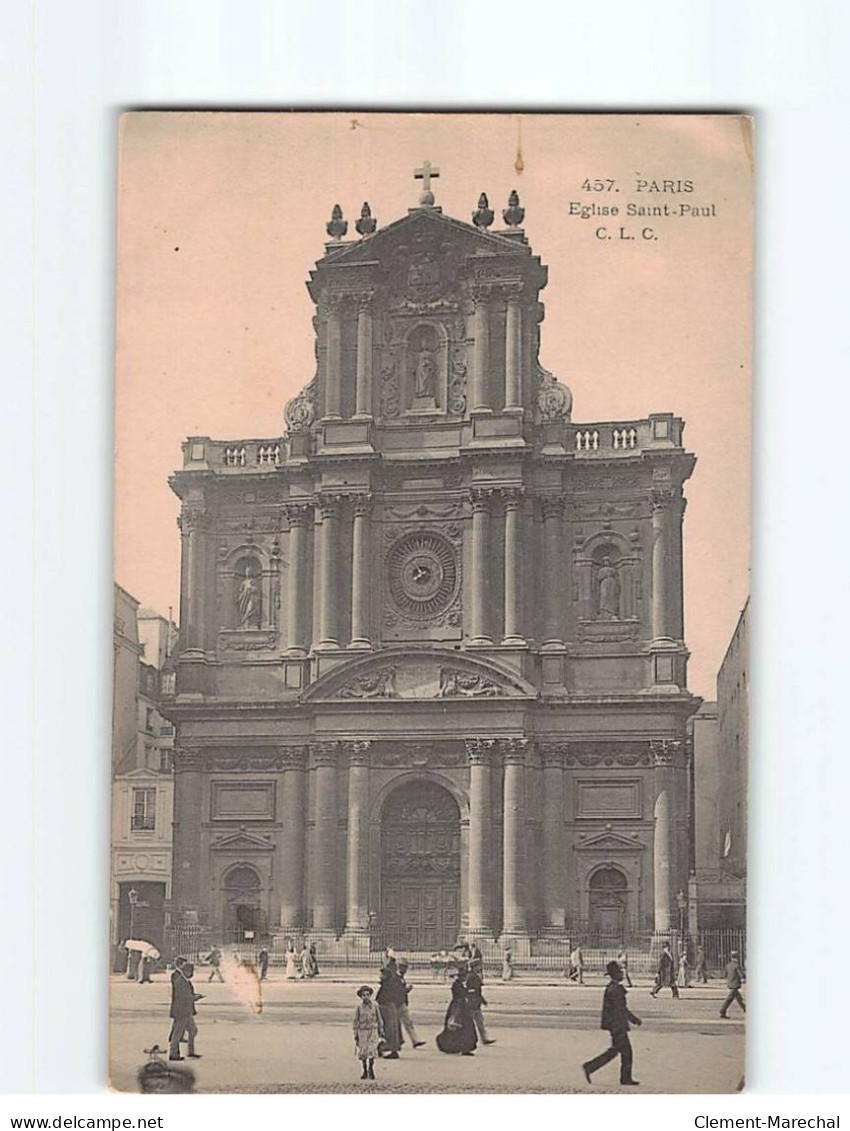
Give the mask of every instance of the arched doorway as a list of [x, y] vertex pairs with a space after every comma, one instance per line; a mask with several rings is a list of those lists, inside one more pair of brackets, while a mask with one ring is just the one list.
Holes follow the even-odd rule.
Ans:
[[600, 944], [621, 942], [624, 938], [627, 925], [628, 897], [628, 881], [623, 872], [616, 867], [608, 866], [597, 870], [591, 877], [589, 888], [589, 914], [591, 931], [599, 937]]
[[254, 938], [264, 930], [264, 926], [261, 905], [261, 885], [259, 875], [251, 866], [241, 865], [230, 869], [224, 879], [224, 911], [223, 924], [227, 941], [241, 941]]
[[404, 950], [431, 952], [456, 945], [460, 926], [460, 815], [457, 803], [447, 789], [431, 781], [419, 780], [400, 786], [389, 798], [384, 809], [381, 825], [381, 923], [387, 944]]

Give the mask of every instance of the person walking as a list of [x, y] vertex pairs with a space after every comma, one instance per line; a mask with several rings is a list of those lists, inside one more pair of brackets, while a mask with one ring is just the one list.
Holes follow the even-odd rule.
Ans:
[[194, 974], [194, 965], [185, 961], [172, 975], [172, 993], [170, 1016], [173, 1021], [169, 1044], [169, 1061], [179, 1061], [185, 1059], [180, 1052], [180, 1043], [185, 1033], [188, 1039], [188, 1057], [192, 1059], [201, 1059], [195, 1051], [195, 1038], [197, 1034], [197, 1026], [194, 1019], [196, 1014], [196, 1002], [204, 996], [195, 993], [192, 978]]
[[620, 967], [623, 973], [623, 979], [625, 983], [629, 988], [633, 988], [633, 984], [629, 973], [628, 956], [628, 952], [625, 947], [621, 947], [616, 960]]
[[208, 956], [208, 961], [211, 968], [208, 980], [210, 982], [217, 978], [219, 982], [224, 982], [220, 967], [222, 954], [219, 946], [214, 946]]
[[679, 994], [675, 976], [676, 968], [669, 942], [665, 942], [660, 953], [655, 983], [650, 993], [651, 997], [656, 997], [661, 988], [670, 987], [673, 997], [678, 999]]
[[451, 999], [446, 1013], [443, 1030], [435, 1038], [438, 1048], [445, 1053], [472, 1056], [477, 1045], [476, 1031], [469, 1003], [466, 982], [468, 968], [461, 965], [451, 986]]
[[480, 963], [474, 963], [470, 968], [466, 978], [467, 999], [475, 1027], [483, 1045], [491, 1045], [495, 1043], [494, 1039], [488, 1038], [483, 1017], [483, 1006], [487, 1004], [483, 996], [483, 978], [482, 967]]
[[381, 1011], [384, 1033], [384, 1056], [388, 1059], [399, 1059], [399, 1051], [404, 1041], [400, 1023], [399, 1008], [405, 1004], [406, 995], [403, 981], [399, 975], [395, 959], [390, 959], [381, 974], [380, 985], [376, 997], [376, 1001]]
[[260, 976], [260, 981], [267, 980], [267, 976], [269, 963], [269, 950], [264, 946], [258, 953], [258, 964]]
[[624, 1086], [636, 1086], [640, 1083], [633, 1079], [633, 1052], [629, 1037], [630, 1025], [640, 1026], [642, 1020], [628, 1010], [626, 989], [622, 986], [623, 972], [617, 961], [610, 961], [605, 968], [610, 980], [604, 992], [600, 1027], [610, 1033], [611, 1047], [581, 1066], [588, 1084], [592, 1083], [591, 1074], [620, 1055], [620, 1084]]
[[571, 952], [569, 960], [569, 979], [579, 984], [583, 984], [583, 954], [580, 946], [576, 945]]
[[287, 941], [285, 953], [285, 976], [287, 980], [294, 980], [298, 978], [297, 965], [297, 958], [293, 941], [290, 937]]
[[402, 1031], [407, 1033], [414, 1049], [421, 1047], [426, 1043], [420, 1039], [409, 1011], [409, 995], [413, 987], [406, 979], [408, 964], [404, 959], [398, 962], [398, 975], [404, 989], [404, 1002], [398, 1006], [399, 1021]]
[[729, 992], [720, 1010], [720, 1018], [728, 1019], [728, 1009], [733, 1001], [737, 1002], [743, 1012], [746, 1013], [746, 1005], [740, 992], [744, 979], [743, 970], [740, 963], [738, 950], [731, 950], [730, 960], [725, 967], [725, 974], [727, 986]]
[[310, 952], [306, 939], [299, 954], [299, 962], [301, 970], [301, 979], [309, 979], [311, 976], [311, 961]]
[[139, 984], [152, 983], [151, 974], [151, 970], [155, 960], [148, 954], [143, 954], [139, 966]]
[[704, 984], [708, 982], [705, 950], [702, 945], [698, 945], [696, 952], [695, 975], [695, 980]]
[[503, 950], [502, 977], [503, 983], [512, 980], [514, 975], [513, 966], [513, 959], [512, 948], [508, 946]]
[[384, 1036], [383, 1018], [379, 1006], [372, 1000], [373, 988], [363, 984], [356, 992], [360, 1000], [354, 1014], [353, 1025], [355, 1055], [360, 1059], [362, 1067], [361, 1079], [375, 1079], [374, 1070], [374, 1059], [378, 1054], [379, 1045]]
[[319, 976], [320, 972], [317, 956], [316, 946], [315, 942], [311, 942], [309, 946], [310, 977], [314, 977]]
[[690, 969], [687, 955], [687, 951], [684, 947], [680, 955], [677, 979], [678, 988], [689, 988], [690, 984]]

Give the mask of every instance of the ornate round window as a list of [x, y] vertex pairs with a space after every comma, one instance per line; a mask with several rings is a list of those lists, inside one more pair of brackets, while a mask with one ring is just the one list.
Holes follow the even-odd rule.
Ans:
[[406, 534], [397, 540], [390, 549], [387, 560], [388, 583], [391, 597], [395, 605], [408, 617], [427, 620], [442, 614], [454, 600], [458, 584], [458, 572], [455, 551], [451, 544], [439, 534], [424, 531]]

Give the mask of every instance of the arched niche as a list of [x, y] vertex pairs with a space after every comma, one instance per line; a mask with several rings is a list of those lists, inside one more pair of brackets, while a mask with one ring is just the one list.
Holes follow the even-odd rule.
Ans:
[[628, 538], [618, 531], [607, 529], [598, 532], [586, 540], [575, 553], [575, 575], [578, 581], [579, 617], [586, 621], [614, 622], [635, 620], [639, 614], [640, 590], [640, 546], [636, 540]]
[[447, 400], [447, 377], [449, 365], [448, 335], [441, 322], [420, 320], [411, 325], [404, 336], [402, 349], [403, 403], [407, 412], [445, 412]]
[[272, 610], [276, 600], [275, 591], [279, 581], [274, 561], [258, 545], [242, 544], [228, 552], [219, 563], [218, 574], [218, 587], [220, 606], [220, 623], [222, 628], [234, 631], [255, 631], [274, 624]]

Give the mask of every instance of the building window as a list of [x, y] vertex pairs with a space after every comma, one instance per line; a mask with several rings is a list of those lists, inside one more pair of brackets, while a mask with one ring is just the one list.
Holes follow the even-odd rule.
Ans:
[[165, 748], [166, 749], [161, 748], [159, 751], [160, 763], [160, 772], [168, 773], [172, 771], [173, 763], [172, 750]]
[[155, 827], [156, 788], [141, 788], [133, 790], [133, 807], [131, 819], [131, 830], [135, 831], [142, 830], [154, 831]]
[[153, 708], [146, 708], [145, 728], [148, 732], [152, 732], [154, 728], [154, 712]]

